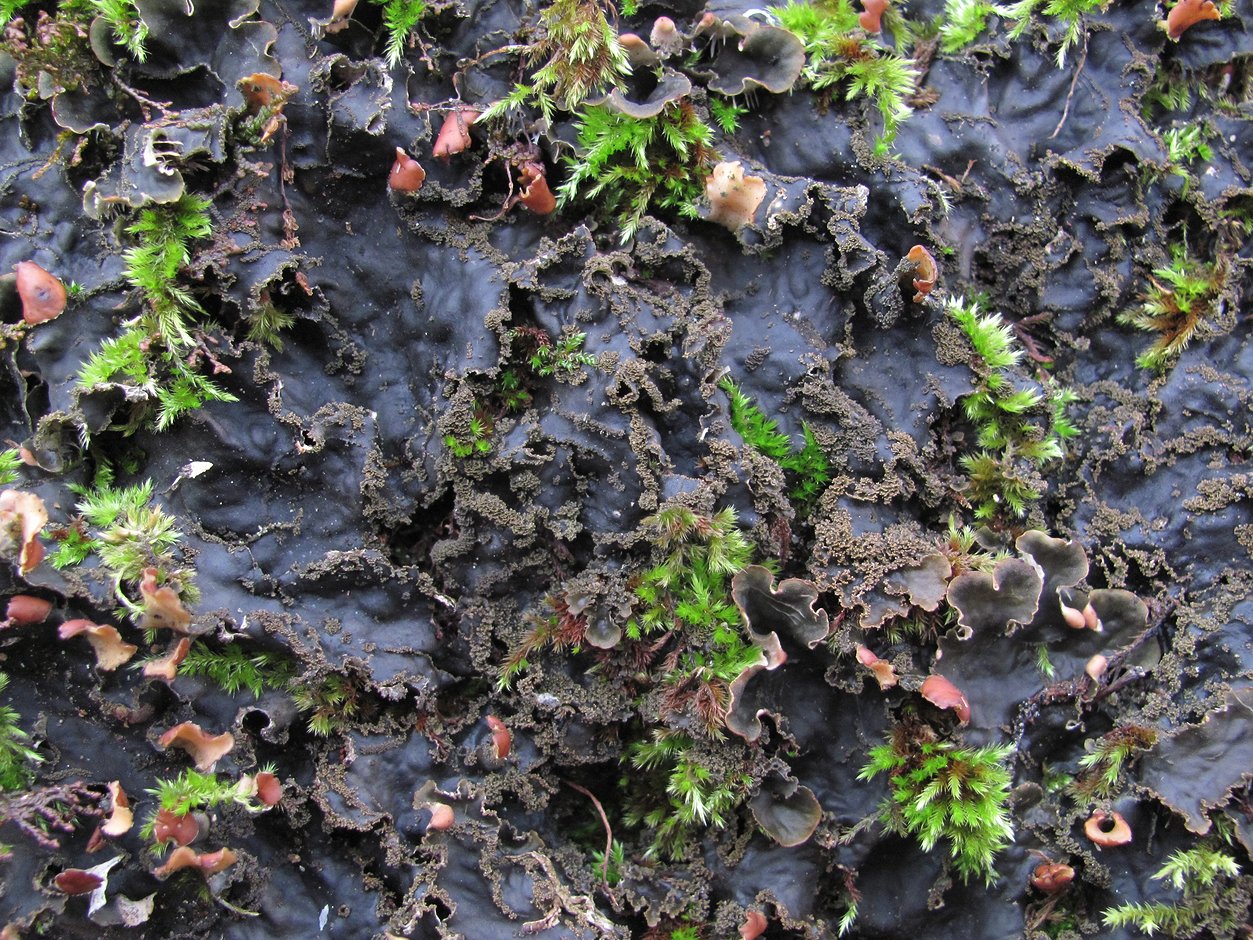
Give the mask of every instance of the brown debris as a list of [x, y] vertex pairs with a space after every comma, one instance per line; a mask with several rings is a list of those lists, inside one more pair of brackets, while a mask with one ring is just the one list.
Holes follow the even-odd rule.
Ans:
[[962, 692], [949, 680], [941, 675], [934, 674], [927, 677], [920, 690], [923, 697], [933, 704], [940, 708], [953, 710], [963, 725], [969, 723], [971, 716], [970, 705]]
[[329, 22], [325, 28], [325, 32], [329, 34], [341, 31], [348, 26], [348, 22], [357, 5], [360, 0], [335, 0]]
[[119, 781], [115, 780], [107, 784], [112, 803], [112, 810], [109, 818], [101, 827], [100, 831], [105, 835], [115, 837], [122, 835], [129, 831], [133, 825], [133, 812], [130, 807], [128, 798]]
[[188, 654], [191, 642], [189, 637], [183, 636], [171, 647], [166, 656], [149, 662], [144, 665], [143, 674], [146, 678], [160, 679], [168, 683], [173, 681], [177, 674], [178, 667]]
[[890, 662], [880, 658], [865, 646], [857, 645], [856, 654], [859, 662], [870, 669], [878, 683], [881, 690], [885, 690], [895, 687], [899, 681]]
[[1108, 668], [1108, 658], [1099, 653], [1092, 656], [1085, 665], [1085, 672], [1094, 682], [1098, 682], [1102, 677]]
[[535, 162], [528, 162], [520, 168], [519, 184], [523, 187], [517, 200], [537, 215], [548, 215], [556, 209], [556, 200], [548, 186], [543, 165]]
[[669, 57], [676, 54], [681, 50], [684, 43], [684, 38], [678, 30], [674, 20], [667, 16], [659, 16], [655, 20], [649, 36], [649, 44], [663, 56]]
[[863, 0], [864, 11], [858, 16], [859, 25], [869, 34], [881, 34], [881, 18], [889, 6], [889, 0]]
[[768, 924], [766, 917], [761, 912], [754, 910], [748, 910], [745, 916], [745, 921], [739, 928], [741, 940], [756, 940], [766, 931]]
[[53, 880], [55, 886], [64, 893], [71, 896], [91, 893], [103, 883], [103, 879], [98, 875], [82, 869], [72, 868], [63, 871], [56, 875]]
[[472, 143], [468, 128], [480, 117], [481, 112], [474, 108], [464, 107], [455, 109], [447, 115], [437, 135], [432, 148], [432, 156], [444, 159], [468, 149]]
[[190, 867], [196, 868], [205, 876], [219, 873], [232, 865], [237, 859], [237, 854], [227, 847], [212, 853], [198, 854], [185, 845], [174, 850], [164, 864], [153, 871], [153, 875], [159, 879], [163, 880], [176, 871]]
[[43, 500], [35, 494], [14, 490], [4, 490], [0, 495], [0, 556], [8, 557], [17, 556], [20, 573], [25, 574], [36, 568], [44, 556], [44, 548], [38, 540], [38, 534], [48, 522], [48, 515]]
[[906, 260], [914, 264], [917, 275], [911, 282], [916, 292], [913, 298], [915, 304], [922, 303], [935, 287], [938, 279], [938, 266], [932, 254], [922, 245], [913, 245], [906, 256]]
[[214, 736], [209, 735], [195, 722], [183, 722], [166, 731], [159, 739], [159, 746], [164, 749], [174, 745], [184, 750], [193, 758], [197, 770], [206, 773], [211, 772], [217, 761], [233, 748], [234, 738], [230, 731]]
[[395, 160], [390, 172], [388, 182], [389, 188], [398, 192], [412, 193], [420, 190], [427, 174], [417, 161], [407, 155], [402, 147], [397, 147]]
[[168, 585], [158, 585], [157, 580], [158, 572], [157, 568], [146, 568], [139, 587], [143, 602], [143, 612], [138, 625], [144, 629], [169, 629], [175, 632], [187, 634], [191, 619], [191, 615], [183, 605], [178, 592]]
[[136, 645], [125, 642], [116, 628], [111, 625], [98, 625], [87, 619], [76, 619], [63, 623], [58, 629], [58, 635], [61, 640], [67, 640], [80, 635], [85, 635], [96, 655], [98, 669], [107, 672], [112, 671], [128, 662], [139, 649]]
[[454, 809], [449, 805], [444, 803], [432, 803], [427, 806], [431, 812], [431, 818], [427, 824], [427, 830], [446, 830], [452, 827], [455, 821]]
[[485, 721], [490, 729], [494, 748], [497, 759], [503, 762], [509, 755], [511, 748], [512, 736], [502, 720], [492, 715], [485, 716]]
[[1171, 40], [1178, 41], [1184, 32], [1194, 25], [1204, 20], [1221, 20], [1221, 14], [1213, 0], [1181, 0], [1170, 10], [1162, 24]]
[[56, 318], [63, 312], [67, 304], [67, 292], [61, 281], [34, 262], [24, 261], [15, 265], [16, 287], [22, 306], [23, 320], [28, 324], [34, 325]]
[[1132, 831], [1125, 819], [1117, 812], [1106, 813], [1102, 811], [1096, 811], [1085, 824], [1084, 829], [1085, 835], [1099, 848], [1123, 846], [1132, 840]]
[[705, 184], [706, 194], [711, 206], [709, 220], [734, 232], [753, 221], [756, 213], [766, 194], [766, 184], [761, 177], [745, 175], [740, 161], [718, 163], [713, 169]]
[[279, 804], [283, 794], [282, 784], [275, 774], [263, 771], [256, 774], [253, 779], [258, 799], [269, 808]]
[[156, 814], [153, 827], [154, 841], [161, 845], [173, 842], [180, 846], [188, 846], [200, 836], [200, 824], [192, 813], [177, 814], [167, 809], [160, 809]]
[[249, 797], [256, 796], [262, 804], [268, 808], [276, 805], [282, 798], [282, 785], [278, 778], [275, 774], [265, 771], [261, 771], [253, 775], [248, 775], [241, 778], [237, 786], [237, 792], [242, 796]]
[[44, 599], [29, 595], [20, 594], [14, 596], [9, 600], [6, 610], [6, 620], [0, 623], [0, 628], [37, 625], [46, 621], [51, 613], [53, 606], [51, 602]]
[[1031, 886], [1049, 895], [1058, 894], [1074, 879], [1075, 871], [1070, 865], [1050, 861], [1041, 864], [1035, 868], [1030, 880]]
[[237, 85], [243, 96], [251, 114], [257, 114], [261, 109], [285, 101], [297, 88], [268, 73], [256, 73], [240, 79]]

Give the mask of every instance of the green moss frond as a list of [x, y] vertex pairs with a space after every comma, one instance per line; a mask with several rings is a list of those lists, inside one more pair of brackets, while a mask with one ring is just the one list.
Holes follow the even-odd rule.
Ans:
[[150, 31], [140, 15], [134, 0], [88, 0], [92, 8], [108, 25], [117, 43], [125, 48], [138, 62], [143, 62], [147, 59], [146, 40]]
[[340, 732], [346, 729], [350, 721], [358, 715], [361, 705], [361, 688], [356, 678], [338, 673], [331, 673], [315, 683], [293, 682], [290, 687], [297, 707], [307, 714], [307, 723], [310, 731], [317, 736], [325, 737], [334, 732]]
[[399, 64], [414, 32], [427, 11], [428, 7], [424, 0], [371, 0], [383, 8], [383, 25], [386, 36], [384, 55], [388, 65], [395, 66]]
[[961, 747], [946, 741], [919, 740], [897, 729], [886, 744], [871, 749], [869, 762], [860, 771], [858, 779], [869, 780], [885, 772], [890, 775], [890, 793], [881, 807], [881, 818], [889, 829], [916, 837], [924, 851], [930, 851], [942, 840], [948, 843], [955, 867], [965, 882], [976, 876], [990, 885], [997, 878], [993, 865], [996, 854], [1012, 841], [1013, 833], [1007, 804], [1012, 779], [1006, 764], [1014, 752], [1013, 746]]
[[0, 449], [0, 486], [7, 486], [17, 480], [22, 461], [19, 452], [16, 448]]
[[1136, 358], [1139, 367], [1161, 371], [1167, 369], [1190, 342], [1207, 316], [1216, 311], [1227, 282], [1230, 266], [1222, 259], [1206, 263], [1190, 256], [1186, 243], [1171, 245], [1171, 261], [1168, 265], [1154, 269], [1140, 308], [1120, 313], [1117, 318], [1119, 323], [1144, 331], [1159, 333], [1157, 340]]
[[487, 108], [479, 120], [489, 121], [526, 106], [534, 107], [547, 122], [554, 122], [557, 108], [572, 112], [581, 107], [588, 97], [619, 86], [631, 70], [627, 55], [598, 0], [555, 0], [541, 11], [538, 27], [539, 39], [526, 48], [525, 59], [533, 70], [529, 80], [518, 83], [510, 93]]
[[[0, 791], [22, 790], [28, 786], [34, 777], [30, 765], [42, 762], [44, 758], [28, 745], [29, 736], [20, 726], [21, 717], [15, 709], [8, 705], [2, 705], [0, 709]], [[0, 672], [0, 693], [4, 692], [10, 680], [7, 674]]]
[[996, 5], [986, 0], [946, 0], [945, 9], [939, 30], [942, 51], [947, 54], [954, 54], [972, 44], [987, 29], [987, 20], [996, 10]]
[[1150, 728], [1131, 725], [1115, 729], [1093, 743], [1089, 752], [1079, 759], [1079, 765], [1084, 771], [1072, 786], [1072, 791], [1077, 795], [1087, 798], [1108, 799], [1115, 794], [1123, 770], [1142, 753], [1155, 745], [1158, 737], [1157, 732]]
[[998, 314], [983, 313], [977, 301], [949, 298], [946, 311], [968, 339], [976, 357], [972, 364], [976, 377], [974, 391], [962, 399], [962, 412], [974, 427], [976, 452], [961, 456], [960, 463], [968, 478], [967, 497], [980, 521], [990, 522], [1000, 518], [1022, 518], [1042, 493], [1043, 483], [1038, 470], [1065, 455], [1064, 442], [1078, 432], [1067, 416], [1067, 408], [1075, 399], [1074, 392], [1046, 380], [1042, 388], [1018, 372], [1024, 354], [1010, 325]]
[[1202, 933], [1207, 936], [1230, 937], [1235, 935], [1247, 911], [1247, 894], [1237, 888], [1235, 880], [1239, 877], [1240, 869], [1234, 858], [1223, 851], [1206, 845], [1198, 845], [1192, 849], [1176, 851], [1153, 876], [1154, 880], [1165, 881], [1182, 894], [1181, 902], [1172, 904], [1158, 902], [1130, 903], [1106, 910], [1103, 915], [1105, 926], [1116, 928], [1132, 927], [1149, 936], [1159, 933], [1170, 938], [1194, 937]]
[[1056, 64], [1059, 69], [1064, 67], [1067, 53], [1078, 45], [1085, 37], [1084, 16], [1104, 10], [1109, 4], [1109, 0], [1018, 0], [1006, 6], [997, 6], [996, 12], [1011, 22], [1009, 33], [1010, 39], [1018, 39], [1032, 23], [1034, 17], [1045, 16], [1055, 19], [1063, 25], [1063, 37], [1056, 56]]
[[711, 95], [708, 103], [711, 116], [725, 134], [730, 135], [738, 131], [742, 118], [749, 113], [749, 108], [739, 104], [733, 99]]
[[266, 652], [246, 653], [240, 644], [230, 644], [216, 650], [201, 640], [195, 640], [178, 670], [181, 675], [204, 677], [214, 682], [226, 692], [232, 695], [245, 688], [258, 700], [265, 690], [282, 690], [287, 688], [293, 676], [291, 669], [287, 662], [275, 654]]
[[89, 390], [106, 383], [119, 382], [136, 386], [145, 386], [151, 381], [150, 364], [144, 347], [145, 335], [141, 330], [132, 328], [125, 331], [120, 335], [106, 340], [87, 360], [79, 371], [77, 379], [78, 387], [83, 390]]
[[792, 502], [803, 508], [812, 504], [821, 494], [831, 479], [830, 462], [807, 423], [802, 425], [803, 444], [794, 450], [790, 439], [778, 429], [776, 421], [766, 416], [739, 388], [728, 376], [719, 383], [719, 388], [728, 395], [730, 420], [733, 428], [750, 448], [778, 463], [791, 477], [793, 484], [789, 495]]
[[916, 91], [919, 74], [912, 60], [889, 50], [874, 37], [866, 35], [859, 25], [859, 13], [848, 0], [815, 3], [794, 2], [770, 8], [782, 27], [794, 33], [805, 45], [807, 61], [803, 76], [814, 90], [833, 89], [842, 93], [845, 100], [867, 99], [879, 109], [884, 129], [876, 141], [876, 151], [886, 153], [894, 140], [900, 124], [913, 113], [907, 99]]
[[685, 856], [702, 829], [723, 829], [747, 795], [749, 782], [748, 775], [715, 771], [711, 766], [710, 755], [691, 737], [680, 732], [655, 729], [649, 739], [633, 742], [625, 759], [648, 776], [646, 785], [633, 787], [635, 798], [629, 801], [625, 815], [628, 824], [649, 829], [651, 841], [645, 857], [677, 860]]
[[689, 100], [670, 102], [656, 117], [637, 119], [603, 106], [589, 106], [580, 110], [576, 126], [578, 143], [576, 155], [565, 159], [571, 173], [558, 189], [559, 207], [578, 199], [595, 200], [609, 213], [615, 216], [623, 244], [633, 239], [645, 213], [665, 208], [685, 217], [695, 217], [704, 194], [704, 180], [713, 164], [712, 129], [701, 120]]

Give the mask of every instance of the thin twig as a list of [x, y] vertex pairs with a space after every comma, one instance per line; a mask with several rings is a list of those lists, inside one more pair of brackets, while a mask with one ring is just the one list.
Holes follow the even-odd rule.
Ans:
[[1071, 104], [1079, 78], [1085, 66], [1088, 47], [1087, 37], [1085, 33], [1083, 45], [1070, 86], [1060, 120], [1049, 138], [1051, 140], [1057, 137], [1067, 119]]
[[152, 121], [151, 107], [157, 109], [163, 117], [169, 115], [172, 105], [171, 101], [161, 102], [148, 97], [122, 80], [114, 70], [111, 75], [113, 83], [137, 102], [145, 122]]
[[496, 56], [527, 51], [531, 47], [527, 44], [509, 44], [489, 51], [471, 59], [462, 59], [457, 62], [457, 73], [463, 73], [470, 68]]
[[608, 872], [613, 840], [612, 830], [602, 805], [596, 796], [584, 787], [570, 780], [563, 780], [567, 785], [588, 797], [593, 803], [598, 812], [606, 833], [606, 845], [604, 853], [602, 869], [602, 882], [605, 890], [611, 899], [615, 896], [608, 882]]

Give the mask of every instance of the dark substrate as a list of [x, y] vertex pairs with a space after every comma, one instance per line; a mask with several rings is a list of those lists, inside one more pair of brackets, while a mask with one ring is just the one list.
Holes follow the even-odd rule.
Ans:
[[[0, 631], [10, 704], [42, 757], [31, 788], [120, 780], [144, 818], [153, 785], [189, 766], [183, 754], [156, 748], [160, 732], [186, 719], [237, 738], [216, 772], [226, 780], [273, 762], [285, 796], [269, 813], [217, 809], [205, 847], [231, 846], [240, 861], [208, 881], [188, 872], [160, 882], [138, 829], [90, 854], [91, 818], [50, 848], [5, 824], [0, 923], [54, 937], [663, 937], [688, 924], [706, 938], [737, 936], [747, 909], [766, 913], [768, 938], [832, 936], [856, 892], [855, 937], [1138, 936], [1099, 925], [1110, 906], [1171, 896], [1151, 875], [1222, 820], [1248, 870], [1253, 547], [1249, 229], [1249, 5], [1170, 44], [1143, 3], [1119, 2], [1087, 18], [1081, 66], [1055, 67], [1056, 37], [1037, 27], [1012, 43], [999, 23], [966, 53], [934, 56], [890, 159], [875, 157], [873, 110], [803, 90], [754, 96], [740, 131], [716, 137], [716, 150], [766, 179], [774, 201], [736, 235], [706, 221], [649, 218], [629, 246], [590, 203], [538, 218], [517, 207], [500, 219], [505, 171], [482, 144], [442, 162], [428, 156], [442, 115], [421, 105], [493, 101], [516, 77], [504, 63], [450, 78], [459, 63], [512, 41], [536, 16], [529, 6], [493, 2], [443, 8], [397, 67], [380, 59], [378, 8], [363, 9], [345, 32], [321, 33], [322, 5], [212, 0], [141, 0], [151, 57], [114, 67], [124, 85], [168, 106], [158, 114], [107, 81], [85, 92], [3, 99], [0, 271], [29, 259], [82, 288], [62, 317], [23, 332], [15, 294], [6, 286], [0, 438], [25, 445], [36, 459], [14, 486], [41, 496], [60, 525], [106, 459], [125, 483], [154, 480], [157, 502], [177, 519], [200, 592], [192, 629], [207, 642], [281, 655], [308, 684], [343, 675], [359, 708], [324, 737], [313, 733], [285, 690], [229, 693], [203, 678], [147, 682], [134, 670], [100, 673], [86, 644], [57, 640], [56, 625], [79, 617], [113, 623], [111, 585], [85, 567], [0, 572], [2, 590], [54, 600], [49, 622]], [[818, 644], [784, 636], [787, 664], [752, 679], [761, 736], [716, 744], [713, 761], [749, 774], [748, 798], [680, 860], [644, 858], [649, 835], [624, 823], [625, 749], [657, 723], [643, 689], [610, 678], [614, 652], [547, 651], [505, 692], [495, 685], [503, 661], [547, 602], [577, 585], [607, 606], [650, 561], [648, 516], [675, 503], [706, 513], [728, 506], [781, 577], [808, 579], [835, 628]], [[949, 518], [973, 522], [959, 459], [971, 437], [960, 406], [976, 377], [969, 350], [945, 313], [944, 296], [984, 296], [1037, 352], [1018, 368], [1025, 384], [1046, 372], [1076, 392], [1074, 436], [1027, 517], [998, 527], [1074, 540], [1089, 565], [1079, 590], [1131, 591], [1148, 606], [1142, 623], [1078, 637], [1051, 615], [891, 643], [870, 612], [911, 609], [890, 585], [944, 542]], [[182, 272], [211, 316], [232, 402], [209, 403], [163, 431], [120, 432], [129, 414], [120, 389], [77, 392], [76, 371], [141, 303], [124, 281], [117, 214], [185, 191], [212, 196], [216, 238]], [[856, 779], [870, 751], [907, 712], [969, 745], [1012, 744], [1014, 843], [996, 858], [996, 881], [962, 883], [946, 856], [873, 824], [888, 783]], [[1117, 323], [1185, 235], [1190, 246], [1227, 245], [1232, 270], [1220, 310], [1164, 373], [1135, 365], [1152, 337]], [[716, 382], [727, 373], [796, 442], [807, 425], [831, 462], [832, 479], [811, 507], [793, 506], [779, 467], [744, 447]], [[1165, 70], [1214, 90], [1189, 115], [1213, 125], [1213, 158], [1182, 181], [1141, 108], [1154, 77]], [[572, 378], [531, 378], [525, 408], [497, 408], [502, 370], [518, 366], [517, 329], [583, 332], [594, 363]], [[1101, 734], [1131, 726], [1155, 728], [1159, 740], [1097, 804], [1055, 786]], [[274, 140], [250, 150], [231, 142], [243, 76], [272, 73], [296, 87]], [[118, 854], [102, 923], [122, 898], [156, 898], [142, 927], [100, 926], [51, 879]], [[783, 805], [791, 783], [809, 789], [823, 814], [802, 845], [780, 846], [757, 823], [757, 807]], [[626, 851], [618, 887], [606, 892], [590, 853], [604, 844], [596, 809], [570, 782], [598, 794]], [[920, 678], [940, 669], [968, 695], [975, 716], [965, 728], [918, 697]], [[1129, 847], [1100, 852], [1082, 834], [1095, 805], [1123, 813], [1136, 835]], [[916, 305], [901, 260], [914, 243], [932, 246], [941, 265], [940, 289]], [[293, 316], [280, 350], [246, 341], [246, 323], [265, 297]], [[385, 179], [399, 145], [427, 166], [427, 185], [414, 196], [389, 192]], [[1075, 867], [1076, 880], [1058, 902], [1028, 885], [1043, 856]], [[489, 453], [459, 458], [449, 448], [487, 403], [493, 410]], [[884, 693], [852, 651], [863, 642], [890, 658], [906, 682]], [[662, 12], [687, 29], [701, 11], [651, 3], [621, 28], [645, 33]], [[487, 715], [505, 721], [513, 750], [494, 762]], [[452, 829], [428, 829], [434, 801], [454, 808]], [[178, 142], [168, 164], [144, 161], [154, 142]], [[1115, 667], [1095, 683], [1082, 670], [1098, 652]], [[943, 11], [929, 0], [906, 10], [919, 23]], [[1059, 672], [1050, 680], [1035, 665], [1044, 644]], [[1248, 907], [1249, 879], [1229, 888]]]

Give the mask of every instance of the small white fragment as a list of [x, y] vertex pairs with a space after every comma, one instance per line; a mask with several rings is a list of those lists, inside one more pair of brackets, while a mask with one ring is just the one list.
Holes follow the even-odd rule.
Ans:
[[121, 861], [123, 857], [119, 855], [105, 862], [85, 870], [90, 874], [95, 875], [101, 879], [100, 883], [91, 893], [88, 904], [88, 918], [106, 904], [106, 892], [108, 885], [108, 872]]
[[324, 905], [319, 916], [319, 932], [323, 932], [327, 924], [329, 915], [329, 905]]
[[550, 693], [544, 692], [537, 695], [535, 699], [537, 706], [548, 710], [555, 709], [561, 705], [561, 701], [557, 696]]
[[123, 926], [132, 927], [146, 923], [152, 915], [156, 892], [134, 901], [120, 894], [115, 900], [119, 918]]
[[206, 472], [214, 466], [213, 462], [203, 461], [191, 461], [182, 468], [181, 472], [187, 479], [194, 479]]
[[177, 476], [171, 485], [165, 492], [168, 494], [174, 492], [184, 480], [191, 479], [195, 479], [209, 470], [215, 465], [211, 462], [205, 461], [191, 461], [181, 467]]

